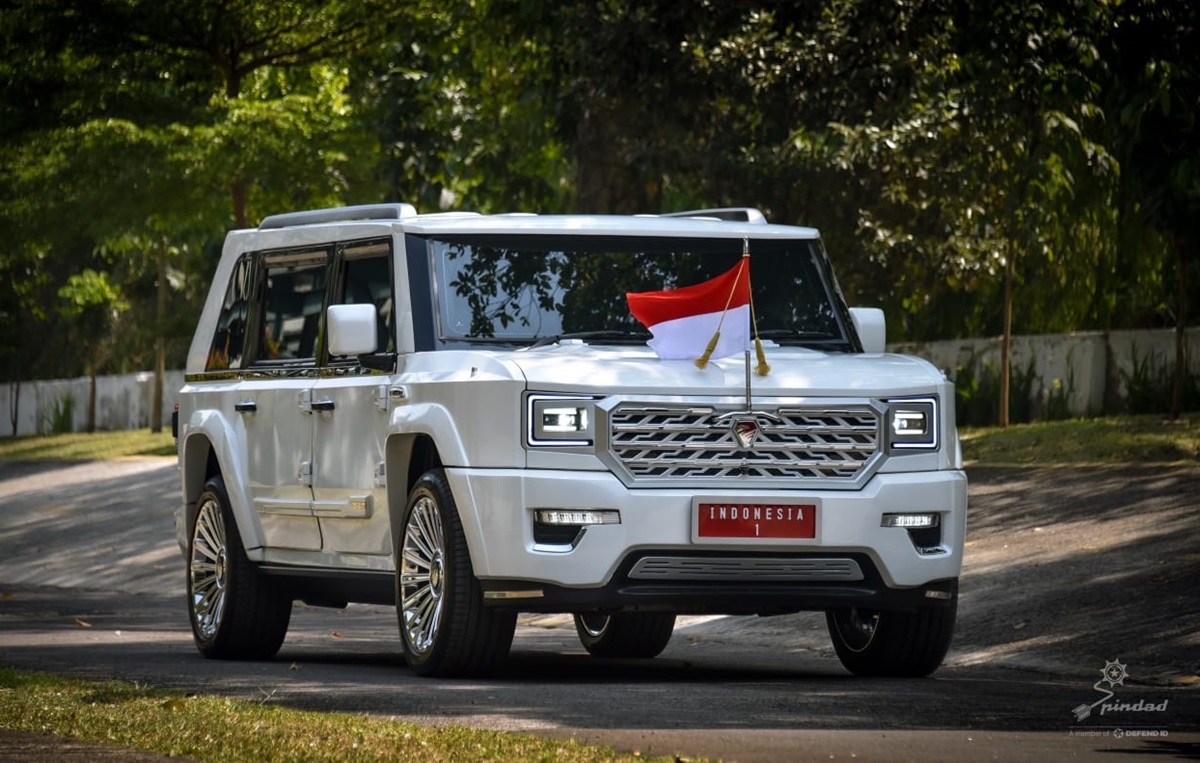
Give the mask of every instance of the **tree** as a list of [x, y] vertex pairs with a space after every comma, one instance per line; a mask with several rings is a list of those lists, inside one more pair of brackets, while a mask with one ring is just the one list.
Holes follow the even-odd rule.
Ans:
[[59, 291], [59, 296], [63, 300], [61, 310], [64, 317], [68, 319], [80, 345], [85, 348], [85, 360], [87, 372], [90, 379], [86, 432], [94, 432], [96, 427], [96, 377], [100, 373], [111, 354], [116, 341], [115, 330], [121, 313], [129, 309], [128, 303], [122, 299], [118, 288], [110, 282], [106, 274], [85, 268], [81, 273], [71, 276]]
[[1106, 40], [1105, 57], [1112, 62], [1112, 78], [1108, 105], [1115, 127], [1110, 138], [1123, 166], [1120, 214], [1130, 227], [1147, 224], [1161, 235], [1173, 257], [1175, 292], [1172, 310], [1176, 339], [1169, 414], [1175, 420], [1181, 414], [1188, 363], [1188, 351], [1185, 332], [1198, 279], [1194, 271], [1200, 259], [1200, 131], [1196, 116], [1200, 105], [1200, 62], [1194, 54], [1200, 45], [1200, 12], [1193, 3], [1149, 2], [1143, 0], [1119, 5], [1113, 35]]

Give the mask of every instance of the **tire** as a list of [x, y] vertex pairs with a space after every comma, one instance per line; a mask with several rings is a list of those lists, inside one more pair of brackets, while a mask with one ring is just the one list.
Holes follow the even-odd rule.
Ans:
[[581, 643], [592, 656], [607, 658], [652, 658], [657, 656], [665, 649], [671, 638], [676, 619], [674, 614], [654, 613], [617, 613], [609, 615], [594, 613], [575, 613], [574, 619], [577, 632]]
[[189, 525], [187, 592], [189, 617], [196, 646], [205, 657], [232, 660], [253, 660], [268, 659], [277, 653], [287, 633], [292, 607], [292, 597], [260, 574], [247, 558], [237, 526], [231, 512], [227, 492], [222, 478], [216, 475], [204, 485]]
[[475, 576], [457, 508], [443, 470], [428, 471], [418, 479], [409, 495], [396, 548], [397, 617], [406, 658], [411, 669], [421, 676], [481, 676], [493, 672], [507, 657], [515, 630], [517, 612], [484, 608], [481, 586]]
[[957, 607], [957, 590], [948, 606], [924, 608], [916, 611], [878, 611], [855, 609], [839, 609], [826, 612], [827, 626], [837, 654], [843, 665], [855, 675], [882, 677], [920, 677], [929, 675], [939, 667], [951, 643]]

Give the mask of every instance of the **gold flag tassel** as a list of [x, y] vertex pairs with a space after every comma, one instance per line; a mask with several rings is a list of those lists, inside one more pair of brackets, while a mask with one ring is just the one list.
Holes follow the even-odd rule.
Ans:
[[720, 335], [719, 327], [714, 333], [702, 355], [694, 361], [696, 366], [702, 370], [706, 367], [719, 341]]
[[694, 361], [695, 365], [701, 369], [706, 368], [717, 346], [720, 336], [720, 331], [741, 277], [745, 269], [745, 258], [748, 257], [748, 251], [744, 251], [743, 256], [742, 265], [735, 279], [725, 306], [718, 324], [718, 326], [702, 355]]
[[756, 335], [754, 340], [756, 349], [757, 363], [755, 368], [757, 375], [766, 377], [769, 373], [771, 368], [766, 359], [763, 345], [761, 339]]

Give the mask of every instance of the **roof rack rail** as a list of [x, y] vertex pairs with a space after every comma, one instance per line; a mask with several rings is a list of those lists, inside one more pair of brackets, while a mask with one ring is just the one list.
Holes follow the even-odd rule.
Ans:
[[706, 217], [725, 221], [740, 222], [755, 224], [764, 224], [768, 222], [764, 214], [756, 208], [744, 207], [728, 207], [685, 211], [663, 214], [662, 217]]
[[264, 218], [259, 226], [260, 230], [282, 228], [286, 227], [322, 223], [358, 220], [396, 220], [416, 216], [418, 212], [413, 205], [405, 203], [379, 204], [351, 206], [329, 208], [271, 215]]

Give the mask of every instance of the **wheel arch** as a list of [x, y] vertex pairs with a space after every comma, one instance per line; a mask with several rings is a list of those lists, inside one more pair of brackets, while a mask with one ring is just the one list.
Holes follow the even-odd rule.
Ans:
[[244, 548], [249, 552], [263, 545], [258, 524], [251, 509], [252, 503], [246, 486], [247, 482], [243, 466], [234, 456], [230, 443], [236, 441], [230, 427], [219, 416], [203, 416], [199, 424], [190, 426], [180, 449], [181, 480], [185, 506], [192, 512], [205, 484], [212, 476], [223, 476], [232, 514], [237, 524]]
[[418, 478], [428, 470], [444, 466], [436, 443], [429, 434], [394, 434], [388, 438], [385, 449], [388, 492], [388, 507], [393, 549], [399, 539], [405, 509], [409, 495]]

